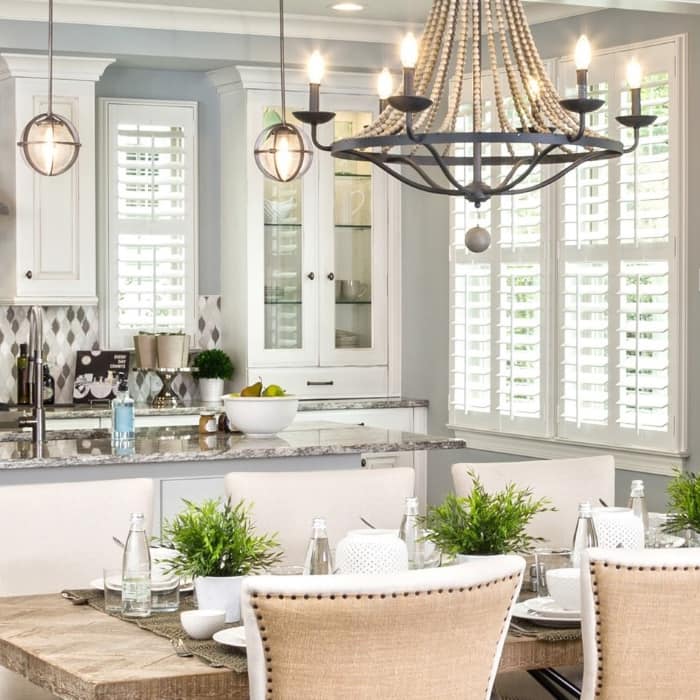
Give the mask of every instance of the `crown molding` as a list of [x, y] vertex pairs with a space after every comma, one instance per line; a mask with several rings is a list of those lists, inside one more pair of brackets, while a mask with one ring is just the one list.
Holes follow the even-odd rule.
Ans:
[[[276, 91], [280, 89], [280, 74], [279, 67], [254, 66], [229, 66], [209, 71], [207, 76], [220, 94], [241, 90], [271, 90]], [[340, 72], [328, 71], [324, 76], [321, 93], [328, 94], [355, 95], [367, 95], [376, 93], [376, 74], [355, 72]], [[298, 69], [285, 69], [285, 84], [288, 92], [307, 92], [309, 88], [308, 78], [305, 71]], [[400, 78], [397, 72], [394, 76], [395, 83]]]
[[[229, 10], [183, 6], [99, 0], [56, 0], [53, 18], [56, 23], [137, 28], [174, 31], [207, 32], [277, 37], [279, 33], [279, 17], [276, 13]], [[307, 15], [285, 14], [285, 35], [294, 38], [375, 43], [391, 43], [405, 31], [420, 31], [420, 26], [414, 23]], [[46, 0], [3, 0], [0, 9], [0, 20], [33, 21], [46, 22]]]
[[[78, 56], [54, 56], [53, 63], [54, 80], [70, 80], [94, 82], [98, 81], [107, 67], [116, 59]], [[1, 53], [0, 58], [0, 80], [11, 78], [39, 78], [46, 79], [48, 71], [46, 54], [33, 54]]]

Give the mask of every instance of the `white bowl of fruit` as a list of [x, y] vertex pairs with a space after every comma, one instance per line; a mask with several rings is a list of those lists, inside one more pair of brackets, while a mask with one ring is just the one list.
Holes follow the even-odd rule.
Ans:
[[288, 395], [280, 386], [273, 384], [264, 387], [261, 380], [245, 388], [240, 393], [228, 394], [223, 396], [224, 407], [232, 429], [240, 431], [250, 437], [270, 437], [288, 427], [293, 421], [296, 415], [298, 407], [298, 398]]

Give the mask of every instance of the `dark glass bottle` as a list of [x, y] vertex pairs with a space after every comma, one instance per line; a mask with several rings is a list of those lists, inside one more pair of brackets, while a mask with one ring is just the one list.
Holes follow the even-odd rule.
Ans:
[[51, 375], [47, 364], [43, 364], [43, 401], [45, 405], [51, 405], [55, 404], [55, 381]]
[[20, 353], [17, 359], [17, 405], [30, 405], [29, 377], [29, 368], [28, 343], [20, 343]]

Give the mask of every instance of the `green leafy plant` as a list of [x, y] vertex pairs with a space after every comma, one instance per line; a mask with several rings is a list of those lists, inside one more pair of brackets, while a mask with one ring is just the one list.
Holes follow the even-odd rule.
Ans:
[[450, 493], [442, 504], [429, 508], [427, 514], [422, 519], [426, 539], [433, 541], [444, 552], [455, 555], [463, 554], [486, 555], [490, 554], [523, 553], [530, 552], [541, 538], [535, 538], [527, 534], [526, 527], [537, 513], [556, 510], [547, 498], [534, 499], [530, 488], [520, 489], [513, 483], [507, 484], [504, 490], [492, 494], [487, 492], [477, 475], [470, 470], [469, 475], [473, 483], [472, 491], [464, 498]]
[[228, 501], [222, 505], [220, 499], [211, 499], [199, 504], [183, 499], [186, 508], [172, 519], [164, 524], [163, 536], [179, 554], [170, 561], [172, 571], [182, 576], [205, 577], [219, 577], [248, 575], [268, 568], [281, 560], [282, 554], [274, 549], [279, 547], [274, 535], [257, 535], [250, 513], [250, 506], [242, 500], [234, 506]]
[[700, 476], [692, 472], [685, 472], [677, 468], [673, 470], [675, 475], [667, 487], [669, 499], [669, 519], [663, 528], [668, 532], [675, 534], [687, 529], [691, 529], [700, 532]]
[[199, 370], [199, 378], [218, 378], [226, 380], [231, 378], [234, 368], [230, 358], [226, 353], [219, 349], [210, 349], [197, 354], [194, 358], [193, 363]]

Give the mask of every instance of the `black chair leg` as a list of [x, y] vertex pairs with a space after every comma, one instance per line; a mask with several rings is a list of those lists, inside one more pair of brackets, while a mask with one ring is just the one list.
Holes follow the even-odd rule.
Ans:
[[[529, 670], [528, 674], [552, 696], [556, 700], [571, 700], [572, 696], [580, 700], [581, 694], [581, 690], [552, 668], [546, 669]], [[566, 694], [561, 691], [566, 691]]]

